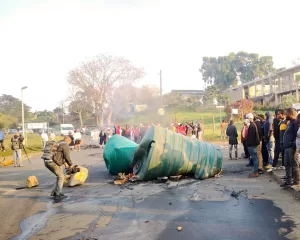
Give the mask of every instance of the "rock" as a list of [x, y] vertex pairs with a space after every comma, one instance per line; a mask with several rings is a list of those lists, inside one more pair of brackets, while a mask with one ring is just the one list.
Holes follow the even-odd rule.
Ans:
[[14, 164], [14, 161], [11, 159], [5, 159], [4, 157], [4, 160], [0, 162], [0, 166], [10, 166]]
[[29, 176], [26, 181], [26, 185], [28, 189], [29, 188], [35, 187], [39, 185], [38, 180], [36, 177], [37, 176]]

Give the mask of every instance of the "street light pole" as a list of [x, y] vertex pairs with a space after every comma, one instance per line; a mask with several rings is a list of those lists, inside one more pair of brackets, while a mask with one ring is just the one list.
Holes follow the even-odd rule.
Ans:
[[23, 136], [26, 140], [25, 139], [25, 143], [24, 145], [28, 144], [27, 143], [27, 140], [25, 136], [26, 136], [25, 130], [25, 126], [24, 113], [24, 107], [23, 94], [23, 90], [24, 90], [28, 87], [26, 86], [25, 86], [21, 88], [21, 94], [22, 110], [22, 132]]

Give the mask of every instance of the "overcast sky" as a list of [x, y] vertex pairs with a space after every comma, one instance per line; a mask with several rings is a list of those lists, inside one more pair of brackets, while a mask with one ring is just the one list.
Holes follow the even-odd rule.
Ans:
[[159, 86], [159, 69], [163, 70], [163, 91], [167, 92], [173, 89], [203, 89], [203, 84], [199, 71], [203, 56], [218, 56], [240, 51], [254, 52], [263, 55], [270, 55], [274, 57], [275, 67], [290, 67], [292, 61], [300, 56], [300, 43], [299, 18], [300, 1], [296, 0], [283, 1], [279, 0], [268, 1], [248, 0], [159, 0], [54, 0], [0, 0], [0, 94], [11, 94], [19, 99], [21, 86], [29, 86], [24, 92], [24, 101], [35, 110], [51, 110], [57, 106], [59, 101], [67, 97], [68, 91], [66, 80], [69, 70], [77, 66], [81, 62], [100, 53], [106, 53], [125, 57], [131, 60], [134, 65], [145, 68], [146, 76], [141, 83], [155, 84]]

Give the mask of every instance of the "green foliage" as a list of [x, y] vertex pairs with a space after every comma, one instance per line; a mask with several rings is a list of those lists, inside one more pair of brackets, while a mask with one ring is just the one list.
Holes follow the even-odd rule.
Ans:
[[289, 108], [291, 108], [293, 103], [298, 103], [299, 100], [295, 97], [297, 96], [291, 95], [283, 95], [281, 99], [281, 104], [280, 102], [279, 107], [284, 109]]
[[4, 129], [5, 130], [13, 126], [16, 126], [17, 124], [17, 118], [11, 116], [5, 115], [7, 114], [0, 113], [0, 129]]
[[225, 112], [226, 112], [228, 118], [230, 118], [231, 117], [232, 109], [238, 109], [238, 114], [233, 116], [237, 120], [241, 120], [244, 118], [244, 114], [250, 113], [254, 111], [253, 110], [254, 105], [253, 101], [245, 99], [243, 99], [238, 101], [237, 101], [229, 105], [225, 108]]
[[227, 105], [229, 100], [227, 95], [223, 93], [222, 89], [216, 85], [209, 85], [205, 90], [205, 91], [204, 95], [203, 100], [205, 104], [210, 105], [214, 104], [215, 99], [218, 103], [218, 104], [222, 104]]
[[[22, 117], [22, 107], [21, 100], [18, 99], [10, 95], [6, 95], [4, 94], [0, 96], [0, 112], [11, 117], [17, 118], [20, 121]], [[29, 116], [30, 107], [25, 104], [24, 105], [24, 112], [25, 118]]]
[[202, 66], [200, 70], [203, 79], [206, 84], [216, 84], [219, 88], [225, 89], [231, 86], [237, 85], [239, 79], [243, 83], [245, 83], [253, 80], [256, 78], [265, 76], [275, 71], [273, 64], [273, 60], [271, 56], [261, 56], [260, 58], [258, 54], [242, 52], [238, 52], [237, 54], [231, 52], [228, 56], [210, 57], [203, 57], [203, 62]]

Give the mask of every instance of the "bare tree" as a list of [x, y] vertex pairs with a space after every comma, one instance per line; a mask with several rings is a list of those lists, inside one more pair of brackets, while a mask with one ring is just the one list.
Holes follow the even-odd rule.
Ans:
[[292, 64], [295, 65], [293, 66], [300, 65], [300, 57], [299, 57], [296, 59], [292, 60]]
[[80, 121], [80, 125], [82, 128], [83, 124], [83, 114], [87, 112], [92, 111], [92, 107], [88, 100], [89, 98], [87, 97], [85, 92], [79, 90], [75, 87], [72, 87], [70, 90], [70, 95], [68, 99], [70, 101], [68, 109], [69, 109], [69, 112], [72, 112], [78, 115]]
[[144, 72], [143, 69], [134, 67], [130, 62], [130, 61], [121, 57], [108, 56], [104, 55], [100, 55], [86, 62], [82, 63], [79, 67], [74, 69], [70, 71], [68, 79], [69, 83], [82, 91], [89, 97], [92, 102], [96, 119], [98, 124], [103, 125], [103, 119], [106, 106], [109, 104], [110, 98], [114, 90], [119, 87], [125, 84], [133, 83], [144, 76]]

